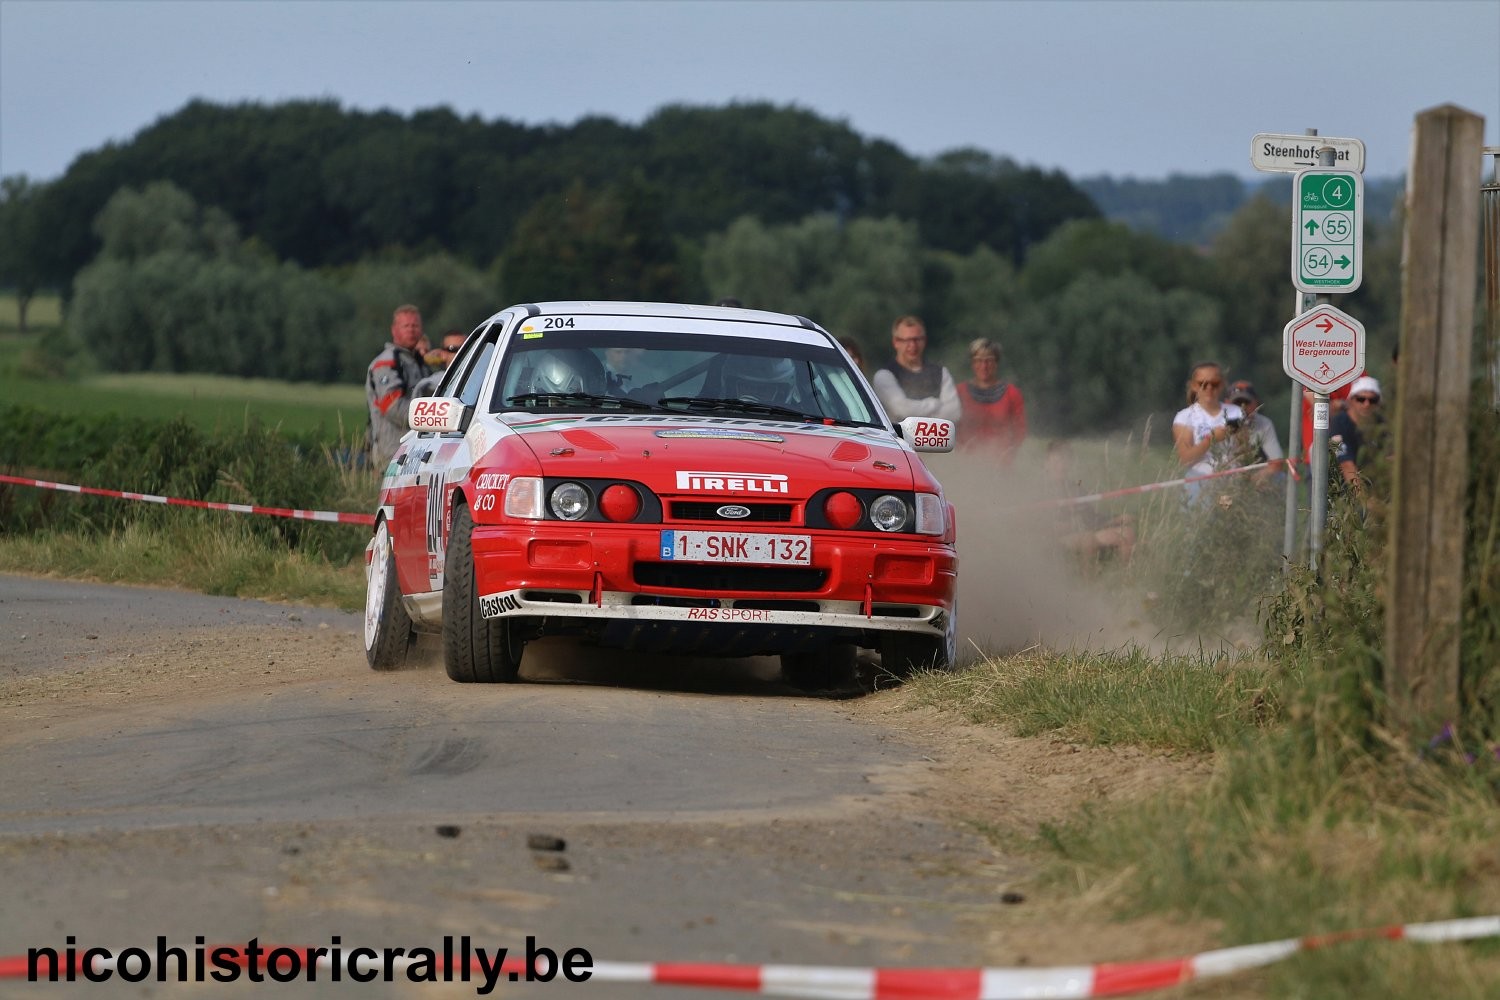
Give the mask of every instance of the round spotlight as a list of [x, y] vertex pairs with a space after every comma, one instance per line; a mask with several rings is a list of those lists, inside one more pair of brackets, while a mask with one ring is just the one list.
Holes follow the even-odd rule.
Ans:
[[551, 512], [560, 519], [574, 521], [584, 518], [591, 511], [592, 499], [587, 489], [579, 483], [565, 482], [554, 488], [550, 494], [549, 505]]
[[632, 522], [639, 514], [642, 508], [641, 498], [634, 488], [624, 484], [617, 483], [606, 488], [600, 496], [599, 507], [601, 514], [607, 519], [614, 522]]
[[853, 494], [843, 491], [834, 493], [827, 497], [824, 503], [824, 515], [832, 527], [845, 530], [852, 529], [858, 525], [864, 513], [863, 506], [859, 499]]
[[882, 495], [872, 503], [870, 513], [871, 520], [877, 529], [887, 532], [902, 531], [906, 526], [908, 518], [907, 506], [898, 496]]

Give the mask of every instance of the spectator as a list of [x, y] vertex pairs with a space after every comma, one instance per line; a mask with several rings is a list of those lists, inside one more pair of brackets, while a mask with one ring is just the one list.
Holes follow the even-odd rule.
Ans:
[[1001, 380], [999, 374], [1002, 352], [999, 344], [987, 338], [979, 338], [972, 341], [969, 348], [970, 363], [974, 378], [957, 386], [957, 392], [961, 402], [961, 418], [957, 440], [960, 447], [989, 447], [997, 450], [1002, 464], [1010, 466], [1028, 431], [1022, 393], [1015, 385]]
[[1356, 493], [1364, 493], [1364, 481], [1359, 470], [1360, 453], [1384, 418], [1381, 411], [1382, 393], [1379, 382], [1371, 376], [1361, 376], [1350, 385], [1347, 397], [1347, 408], [1330, 419], [1329, 442], [1333, 452], [1333, 460], [1346, 486]]
[[414, 305], [401, 305], [393, 313], [390, 340], [368, 367], [366, 384], [370, 424], [369, 444], [372, 463], [378, 468], [389, 462], [408, 428], [408, 413], [416, 385], [430, 373], [426, 363], [416, 350], [423, 337], [420, 311]]
[[435, 373], [444, 370], [449, 365], [466, 338], [465, 334], [458, 330], [454, 329], [444, 333], [441, 339], [441, 346], [424, 351], [424, 360], [431, 371]]
[[[1125, 514], [1111, 518], [1099, 512], [1096, 507], [1064, 502], [1058, 508], [1059, 542], [1076, 557], [1085, 573], [1095, 571], [1105, 560], [1116, 559], [1122, 564], [1130, 560], [1136, 541], [1132, 516]], [[1072, 473], [1072, 448], [1067, 440], [1059, 439], [1048, 442], [1044, 462], [1044, 473], [1058, 500], [1065, 501], [1078, 495], [1080, 491]]]
[[897, 423], [910, 416], [941, 417], [957, 422], [962, 415], [962, 407], [951, 375], [944, 366], [926, 364], [923, 358], [927, 341], [925, 326], [917, 316], [907, 315], [897, 319], [893, 325], [892, 336], [894, 358], [874, 373], [872, 384], [891, 421]]
[[[1303, 388], [1302, 413], [1302, 444], [1304, 460], [1310, 462], [1313, 442], [1313, 404], [1314, 394], [1312, 390]], [[1350, 386], [1344, 386], [1329, 394], [1329, 409], [1330, 419], [1344, 410], [1346, 400], [1350, 392]], [[1362, 378], [1365, 373], [1361, 372]]]
[[1247, 452], [1254, 462], [1268, 462], [1267, 468], [1257, 474], [1257, 482], [1264, 482], [1278, 474], [1284, 464], [1285, 456], [1275, 427], [1271, 420], [1260, 411], [1260, 399], [1252, 383], [1244, 379], [1231, 383], [1227, 399], [1241, 408], [1246, 416], [1245, 432]]
[[[1205, 476], [1235, 466], [1236, 451], [1232, 437], [1243, 425], [1245, 412], [1237, 405], [1220, 401], [1224, 383], [1221, 366], [1213, 362], [1203, 362], [1193, 366], [1186, 386], [1188, 405], [1173, 417], [1173, 435], [1176, 452], [1189, 477]], [[1197, 500], [1201, 484], [1189, 483], [1187, 487], [1188, 501]]]
[[860, 345], [852, 337], [837, 337], [837, 341], [844, 349], [855, 363], [861, 373], [865, 373], [865, 362]]

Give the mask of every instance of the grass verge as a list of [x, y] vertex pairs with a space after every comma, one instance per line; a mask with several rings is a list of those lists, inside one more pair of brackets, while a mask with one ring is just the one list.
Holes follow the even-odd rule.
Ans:
[[[918, 676], [909, 686], [911, 704], [936, 707], [972, 722], [999, 725], [1018, 735], [1047, 735], [1088, 745], [1145, 747], [1168, 753], [1209, 751], [1213, 775], [1205, 782], [1122, 802], [1090, 803], [1063, 820], [1018, 831], [1001, 816], [965, 816], [1007, 851], [1022, 845], [1039, 858], [1038, 895], [1087, 898], [1124, 920], [1160, 915], [1192, 926], [1219, 926], [1224, 946], [1364, 927], [1500, 913], [1500, 814], [1495, 793], [1499, 768], [1452, 757], [1419, 757], [1395, 747], [1325, 746], [1319, 704], [1301, 693], [1319, 688], [1317, 661], [1278, 663], [1252, 657], [1156, 655], [1130, 648], [1109, 652], [1054, 654], [1038, 650], [983, 661], [964, 674]], [[1330, 998], [1496, 997], [1500, 977], [1500, 941], [1455, 945], [1363, 943], [1303, 954], [1234, 981], [1251, 995]]]
[[[363, 562], [336, 563], [295, 549], [273, 547], [233, 515], [220, 515], [217, 521], [203, 514], [190, 513], [171, 530], [139, 521], [103, 536], [88, 532], [47, 531], [25, 536], [0, 536], [0, 570], [34, 573], [45, 567], [50, 574], [70, 578], [175, 587], [219, 595], [300, 603], [357, 611], [364, 606]], [[331, 531], [368, 532], [364, 527], [327, 525]]]

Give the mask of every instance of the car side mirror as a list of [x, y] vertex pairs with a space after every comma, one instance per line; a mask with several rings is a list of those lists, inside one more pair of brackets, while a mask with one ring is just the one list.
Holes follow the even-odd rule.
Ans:
[[408, 411], [408, 425], [410, 429], [420, 432], [445, 433], [460, 433], [466, 431], [473, 410], [457, 397], [427, 397], [413, 400]]
[[901, 421], [898, 427], [901, 437], [909, 443], [916, 452], [951, 452], [954, 447], [956, 424], [950, 420], [934, 417], [908, 417]]

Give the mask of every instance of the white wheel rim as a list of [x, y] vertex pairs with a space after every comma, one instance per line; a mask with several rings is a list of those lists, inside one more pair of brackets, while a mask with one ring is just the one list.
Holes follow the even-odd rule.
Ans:
[[384, 598], [389, 568], [388, 552], [389, 542], [386, 524], [383, 520], [377, 527], [371, 550], [371, 556], [367, 566], [367, 595], [364, 626], [364, 638], [367, 651], [374, 648], [384, 612]]

